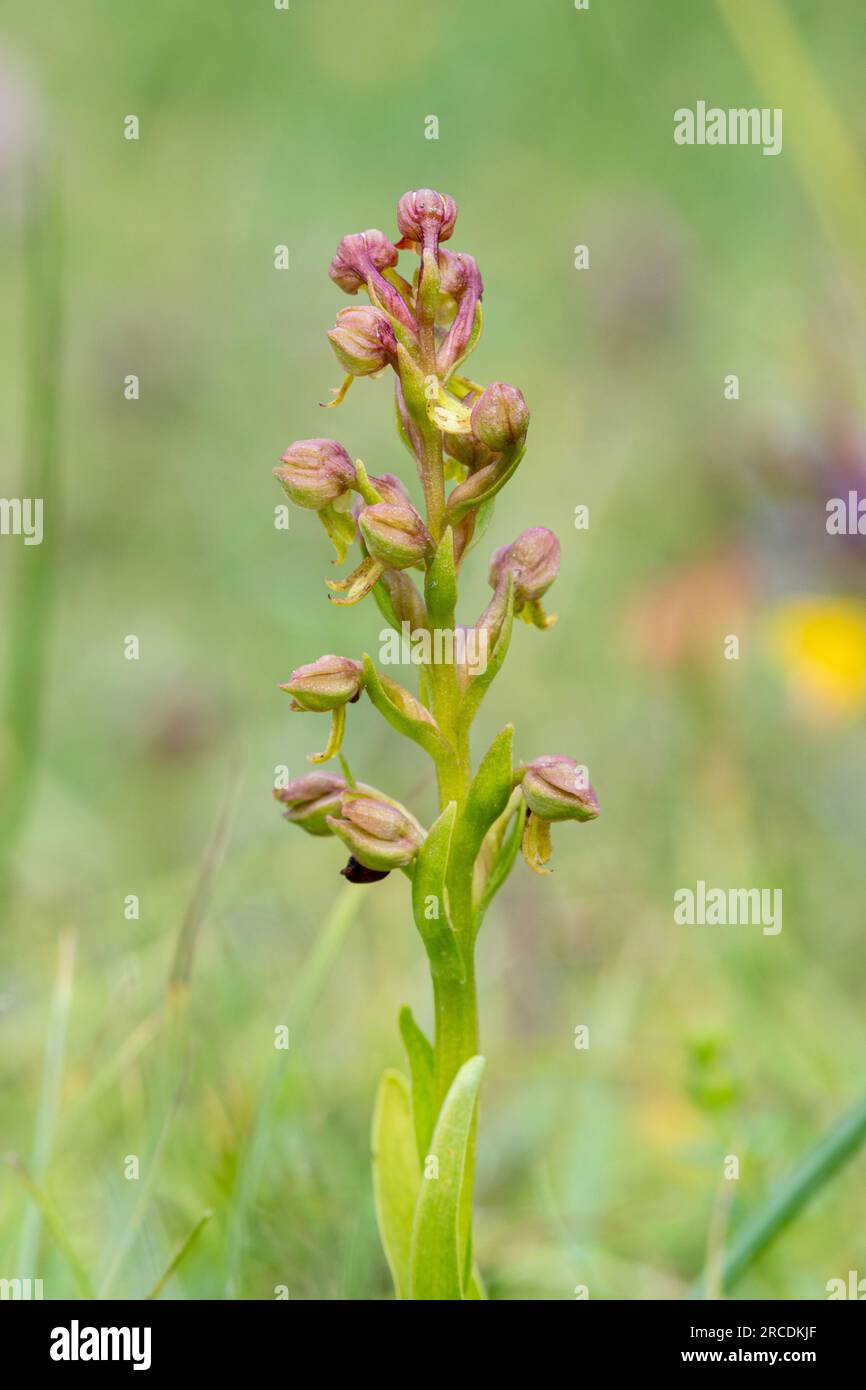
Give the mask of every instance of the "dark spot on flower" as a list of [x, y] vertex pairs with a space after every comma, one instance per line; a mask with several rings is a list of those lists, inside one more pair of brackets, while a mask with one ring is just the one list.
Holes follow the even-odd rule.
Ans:
[[380, 871], [369, 868], [363, 865], [351, 855], [346, 865], [340, 872], [350, 883], [365, 884], [380, 881], [388, 876], [389, 871]]

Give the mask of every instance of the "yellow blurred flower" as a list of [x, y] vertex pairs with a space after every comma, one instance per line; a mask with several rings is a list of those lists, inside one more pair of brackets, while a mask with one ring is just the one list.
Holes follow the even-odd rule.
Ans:
[[771, 634], [773, 651], [789, 682], [793, 693], [817, 712], [835, 715], [851, 714], [866, 706], [866, 605], [855, 600], [827, 597], [792, 599], [777, 606], [771, 619]]
[[660, 1091], [640, 1098], [637, 1102], [634, 1111], [637, 1127], [644, 1141], [660, 1152], [672, 1157], [679, 1156], [704, 1136], [705, 1130], [701, 1117], [685, 1098], [673, 1093]]

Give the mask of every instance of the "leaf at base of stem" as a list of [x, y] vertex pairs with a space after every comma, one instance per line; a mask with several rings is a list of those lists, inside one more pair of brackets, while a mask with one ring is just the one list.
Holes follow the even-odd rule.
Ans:
[[460, 1209], [471, 1137], [473, 1133], [478, 1094], [486, 1060], [480, 1055], [471, 1058], [460, 1068], [448, 1092], [439, 1115], [421, 1182], [413, 1222], [410, 1255], [410, 1287], [412, 1300], [457, 1301], [467, 1298], [463, 1276], [464, 1255], [460, 1238]]

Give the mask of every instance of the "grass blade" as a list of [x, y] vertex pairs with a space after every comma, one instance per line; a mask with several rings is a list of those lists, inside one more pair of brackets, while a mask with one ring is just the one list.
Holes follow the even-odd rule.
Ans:
[[[283, 1060], [276, 1056], [270, 1065], [245, 1151], [240, 1160], [228, 1225], [228, 1249], [226, 1265], [225, 1297], [237, 1298], [245, 1243], [247, 1213], [259, 1187], [264, 1167], [271, 1152], [270, 1139], [286, 1074]], [[338, 955], [361, 906], [363, 896], [355, 886], [347, 885], [336, 901], [329, 917], [302, 969], [287, 1012], [294, 1030], [306, 1019]]]
[[8, 1164], [21, 1180], [33, 1205], [37, 1208], [53, 1241], [70, 1270], [83, 1298], [92, 1299], [96, 1296], [86, 1270], [66, 1235], [56, 1209], [46, 1193], [34, 1180], [32, 1176], [15, 1155], [9, 1155], [7, 1159]]
[[162, 1123], [155, 1144], [143, 1165], [144, 1177], [129, 1220], [120, 1239], [117, 1243], [112, 1257], [99, 1289], [99, 1298], [103, 1300], [108, 1298], [112, 1287], [122, 1268], [131, 1247], [140, 1230], [153, 1190], [182, 1096], [186, 1076], [182, 1074]]
[[191, 980], [196, 945], [211, 897], [215, 877], [223, 861], [232, 832], [240, 790], [240, 758], [235, 763], [213, 832], [204, 856], [196, 885], [179, 933], [167, 987], [169, 999], [186, 998]]
[[163, 1273], [146, 1296], [146, 1301], [155, 1300], [159, 1298], [163, 1290], [183, 1260], [195, 1244], [201, 1232], [214, 1214], [211, 1209], [207, 1209], [202, 1215], [187, 1236], [179, 1245], [174, 1255]]
[[[67, 933], [59, 938], [57, 968], [48, 1029], [40, 1095], [28, 1181], [37, 1190], [49, 1163], [57, 1121], [63, 1074], [68, 1020], [73, 984], [76, 942], [73, 934]], [[44, 1205], [38, 1198], [26, 1204], [18, 1254], [19, 1278], [34, 1277]]]
[[777, 0], [749, 0], [748, 5], [733, 0], [718, 0], [720, 11], [767, 104], [784, 110], [786, 146], [814, 213], [847, 272], [856, 271], [861, 298], [866, 288], [861, 272], [862, 250], [866, 236], [866, 173], [856, 137], [835, 105], [832, 81], [825, 80], [815, 62], [810, 47], [789, 10]]
[[167, 1102], [162, 1122], [144, 1166], [144, 1178], [127, 1224], [116, 1246], [100, 1287], [100, 1298], [106, 1298], [120, 1273], [144, 1220], [184, 1092], [188, 1068], [188, 1004], [196, 946], [211, 898], [215, 877], [223, 861], [232, 831], [240, 786], [240, 762], [239, 758], [232, 771], [215, 825], [203, 857], [193, 893], [180, 928], [166, 991], [169, 1022], [162, 1061], [162, 1076], [176, 1075], [176, 1080], [166, 1094]]
[[3, 707], [4, 746], [0, 782], [0, 904], [7, 906], [13, 846], [26, 816], [35, 779], [42, 728], [46, 668], [60, 540], [60, 384], [63, 349], [62, 314], [63, 254], [63, 225], [59, 174], [54, 169], [33, 177], [24, 231], [26, 239], [26, 295], [25, 334], [27, 345], [25, 424], [25, 462], [21, 483], [21, 496], [44, 500], [46, 530], [40, 545], [19, 546], [9, 624], [8, 668]]
[[[829, 1183], [866, 1140], [866, 1095], [864, 1095], [806, 1155], [763, 1205], [746, 1222], [736, 1235], [723, 1260], [720, 1281], [722, 1293], [730, 1292], [745, 1272], [823, 1187]], [[704, 1297], [704, 1285], [702, 1280], [694, 1289], [694, 1296]]]

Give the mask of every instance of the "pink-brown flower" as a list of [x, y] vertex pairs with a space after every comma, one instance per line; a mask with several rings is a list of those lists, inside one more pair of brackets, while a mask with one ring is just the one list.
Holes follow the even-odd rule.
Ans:
[[451, 197], [426, 188], [405, 193], [399, 201], [397, 211], [397, 223], [402, 237], [407, 241], [419, 243], [426, 249], [435, 250], [440, 242], [449, 239], [453, 232], [457, 215], [457, 205]]
[[288, 682], [281, 684], [279, 688], [293, 696], [293, 708], [313, 712], [329, 711], [358, 699], [364, 684], [362, 664], [354, 659], [331, 654], [327, 654], [294, 670]]
[[524, 797], [531, 812], [549, 822], [574, 819], [583, 822], [597, 818], [600, 812], [598, 799], [583, 769], [572, 759], [564, 755], [549, 755], [536, 758], [525, 769], [521, 784]]
[[541, 599], [557, 576], [560, 562], [560, 545], [554, 533], [543, 527], [534, 527], [526, 530], [513, 542], [496, 550], [490, 560], [489, 583], [494, 590], [499, 588], [510, 572], [514, 577], [516, 610]]
[[414, 316], [397, 288], [381, 272], [396, 266], [399, 251], [378, 229], [371, 229], [344, 237], [332, 259], [329, 269], [329, 277], [347, 293], [356, 294], [361, 285], [366, 286], [372, 298], [413, 333], [417, 331]]
[[334, 439], [314, 438], [294, 442], [282, 457], [280, 466], [272, 471], [289, 497], [296, 505], [320, 511], [341, 497], [354, 486], [356, 479], [355, 467], [345, 449]]
[[385, 314], [372, 306], [358, 305], [339, 311], [335, 326], [327, 335], [337, 359], [346, 372], [353, 376], [374, 375], [396, 361], [396, 339], [390, 322]]
[[506, 383], [496, 382], [486, 387], [472, 408], [471, 425], [473, 434], [491, 449], [504, 452], [522, 444], [528, 430], [529, 414], [525, 400], [519, 389]]
[[343, 238], [330, 264], [329, 277], [347, 293], [354, 294], [365, 284], [373, 271], [377, 274], [397, 264], [399, 254], [397, 249], [382, 232], [376, 229], [370, 229], [365, 232], [350, 234]]

